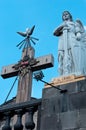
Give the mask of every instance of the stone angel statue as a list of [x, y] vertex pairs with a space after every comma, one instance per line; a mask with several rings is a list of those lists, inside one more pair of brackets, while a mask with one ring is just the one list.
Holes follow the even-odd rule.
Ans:
[[54, 32], [54, 35], [59, 37], [58, 50], [58, 64], [59, 62], [58, 70], [60, 75], [65, 75], [74, 74], [78, 75], [79, 74], [84, 74], [86, 73], [86, 69], [85, 65], [86, 67], [85, 59], [86, 53], [85, 55], [86, 51], [86, 33], [82, 23], [80, 20], [76, 20], [74, 23], [72, 16], [69, 11], [64, 11], [62, 15], [62, 17], [63, 23], [56, 28]]

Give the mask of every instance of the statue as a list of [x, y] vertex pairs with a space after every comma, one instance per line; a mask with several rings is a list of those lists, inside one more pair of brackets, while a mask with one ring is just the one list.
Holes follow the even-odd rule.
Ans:
[[64, 11], [62, 15], [62, 17], [63, 23], [59, 26], [58, 26], [54, 32], [54, 35], [59, 37], [58, 50], [58, 59], [59, 65], [58, 70], [60, 75], [64, 75], [75, 74], [77, 75], [86, 74], [86, 58], [85, 60], [86, 54], [86, 33], [82, 23], [80, 20], [76, 20], [74, 23], [72, 16], [69, 11]]

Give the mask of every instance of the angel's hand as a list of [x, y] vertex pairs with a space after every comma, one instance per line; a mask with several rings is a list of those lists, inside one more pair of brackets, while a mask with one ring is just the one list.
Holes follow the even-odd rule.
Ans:
[[66, 26], [62, 28], [64, 29], [62, 30], [70, 30], [70, 27]]
[[76, 36], [76, 38], [79, 42], [81, 39], [81, 33], [77, 33]]

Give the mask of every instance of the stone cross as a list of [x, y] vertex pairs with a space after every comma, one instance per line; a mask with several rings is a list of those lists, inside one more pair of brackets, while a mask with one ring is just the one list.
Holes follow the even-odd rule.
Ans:
[[[53, 67], [53, 57], [52, 55], [48, 55], [36, 58], [34, 58], [35, 54], [35, 50], [34, 49], [31, 45], [30, 41], [34, 44], [35, 44], [34, 40], [38, 40], [37, 38], [31, 37], [32, 34], [35, 27], [34, 25], [31, 29], [26, 30], [26, 32], [18, 32], [18, 34], [22, 35], [20, 36], [27, 37], [16, 46], [20, 48], [24, 45], [23, 51], [22, 54], [22, 58], [18, 63], [6, 66], [5, 65], [2, 69], [1, 75], [3, 78], [7, 78], [15, 76], [19, 76], [18, 85], [18, 89], [16, 99], [16, 103], [25, 102], [25, 101], [29, 101], [31, 100], [31, 96], [32, 84], [33, 72], [38, 70], [45, 69], [51, 67]], [[24, 129], [22, 130], [25, 130], [31, 127], [31, 129], [35, 126], [33, 120], [33, 111], [31, 110], [27, 112], [28, 113], [24, 115], [22, 119], [22, 122], [24, 126]], [[19, 116], [14, 116], [13, 125], [14, 123], [14, 130], [20, 126], [20, 118], [22, 115], [17, 115]], [[28, 124], [30, 125], [28, 128]], [[23, 128], [18, 128], [21, 129]], [[19, 112], [17, 113], [19, 114]]]
[[[41, 69], [45, 69], [51, 67], [53, 67], [53, 56], [51, 54], [44, 56], [36, 58], [36, 59], [34, 58], [35, 52], [34, 48], [31, 46], [29, 47], [24, 49], [22, 53], [22, 58], [18, 63], [9, 65], [8, 66], [4, 66], [2, 69], [1, 76], [4, 78], [9, 78], [15, 76], [19, 76], [18, 85], [18, 89], [16, 99], [16, 103], [25, 102], [25, 101], [29, 101], [31, 100], [31, 96], [32, 84], [33, 72]], [[22, 119], [23, 124], [26, 124], [24, 123], [28, 122], [28, 118], [30, 117], [29, 113], [28, 113], [24, 115]], [[18, 120], [17, 116], [14, 116], [13, 124], [16, 126], [18, 122]], [[25, 125], [24, 126], [24, 130], [26, 130]], [[32, 119], [33, 118], [29, 119], [32, 120]]]
[[[25, 101], [30, 100], [31, 96], [32, 82], [33, 72], [41, 69], [45, 69], [51, 67], [53, 67], [53, 56], [50, 54], [45, 56], [39, 57], [35, 59], [34, 57], [35, 53], [35, 51], [33, 47], [29, 47], [25, 49], [24, 49], [22, 53], [22, 58], [18, 63], [9, 65], [7, 66], [2, 67], [1, 77], [2, 76], [4, 78], [8, 78], [19, 75], [18, 88], [16, 99], [16, 103], [24, 102]], [[26, 56], [26, 52], [27, 50], [27, 54]]]

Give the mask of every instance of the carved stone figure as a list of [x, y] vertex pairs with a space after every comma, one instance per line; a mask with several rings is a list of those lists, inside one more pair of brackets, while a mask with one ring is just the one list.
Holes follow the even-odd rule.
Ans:
[[63, 23], [59, 26], [58, 26], [54, 32], [54, 35], [59, 37], [58, 50], [58, 58], [59, 66], [58, 68], [60, 75], [65, 75], [74, 74], [78, 75], [81, 74], [85, 74], [86, 72], [86, 59], [85, 61], [86, 53], [86, 35], [85, 30], [80, 20], [76, 20], [74, 23], [72, 16], [69, 11], [64, 11], [62, 15], [62, 17]]

